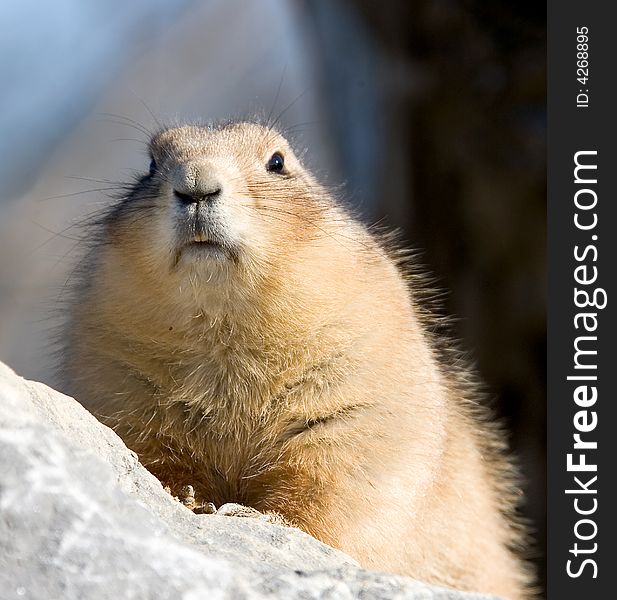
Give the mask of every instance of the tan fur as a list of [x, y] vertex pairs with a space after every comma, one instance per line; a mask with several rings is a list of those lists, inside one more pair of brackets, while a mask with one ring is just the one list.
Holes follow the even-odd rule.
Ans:
[[[219, 127], [181, 127], [160, 132], [150, 144], [159, 172], [137, 184], [134, 193], [103, 219], [74, 302], [65, 335], [64, 386], [123, 437], [145, 465], [174, 491], [190, 482], [199, 498], [216, 503], [237, 502], [264, 511], [276, 511], [305, 531], [355, 557], [363, 565], [465, 590], [489, 592], [514, 600], [527, 598], [527, 572], [512, 550], [521, 537], [512, 517], [515, 487], [496, 432], [474, 407], [477, 394], [465, 371], [440, 361], [427, 331], [433, 317], [413, 301], [413, 279], [404, 275], [392, 253], [339, 206], [300, 164], [281, 135], [257, 124], [237, 123]], [[222, 196], [207, 218], [222, 245], [233, 249], [229, 256], [208, 258], [179, 246], [174, 231], [177, 218], [173, 188], [201, 192], [214, 183], [222, 184]], [[284, 155], [288, 175], [268, 172], [264, 166], [276, 151]]]

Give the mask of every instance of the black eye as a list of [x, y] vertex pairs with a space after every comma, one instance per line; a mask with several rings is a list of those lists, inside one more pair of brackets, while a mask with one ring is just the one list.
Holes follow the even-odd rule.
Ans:
[[156, 173], [157, 169], [157, 165], [155, 160], [153, 159], [152, 159], [149, 166], [149, 172], [150, 176], [154, 175]]
[[277, 173], [281, 173], [284, 168], [284, 159], [282, 155], [277, 152], [272, 155], [268, 162], [266, 167], [268, 171]]

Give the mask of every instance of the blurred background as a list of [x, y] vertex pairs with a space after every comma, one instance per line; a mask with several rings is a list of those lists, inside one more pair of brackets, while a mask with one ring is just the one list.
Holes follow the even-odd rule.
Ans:
[[113, 184], [147, 168], [146, 133], [165, 123], [273, 114], [300, 150], [307, 148], [306, 161], [327, 183], [345, 183], [346, 197], [368, 221], [401, 228], [405, 243], [420, 250], [422, 261], [445, 291], [444, 312], [457, 317], [452, 329], [473, 360], [499, 415], [505, 420], [525, 477], [525, 514], [532, 524], [537, 542], [530, 552], [544, 581], [545, 521], [545, 300], [545, 133], [545, 4], [530, 1], [414, 0], [384, 3], [365, 0], [93, 0], [55, 0], [52, 4], [29, 0], [5, 0], [0, 5], [0, 79], [3, 83], [0, 105], [0, 358], [24, 376], [53, 383], [49, 346], [54, 319], [78, 253], [79, 223], [107, 202]]

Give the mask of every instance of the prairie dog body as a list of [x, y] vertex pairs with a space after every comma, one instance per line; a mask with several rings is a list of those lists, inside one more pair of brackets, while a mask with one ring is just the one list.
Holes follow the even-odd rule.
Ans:
[[218, 505], [233, 501], [263, 511], [274, 511], [312, 535], [354, 556], [363, 565], [461, 589], [488, 592], [516, 600], [526, 598], [527, 572], [511, 549], [520, 539], [511, 517], [515, 488], [496, 433], [472, 411], [474, 389], [465, 382], [465, 374], [441, 363], [426, 331], [431, 318], [414, 303], [413, 284], [379, 240], [347, 215], [303, 167], [280, 134], [254, 123], [233, 123], [216, 127], [186, 126], [162, 131], [151, 139], [151, 171], [103, 218], [75, 296], [64, 338], [63, 376], [66, 389], [115, 430], [159, 479], [174, 491], [190, 482], [198, 498]]

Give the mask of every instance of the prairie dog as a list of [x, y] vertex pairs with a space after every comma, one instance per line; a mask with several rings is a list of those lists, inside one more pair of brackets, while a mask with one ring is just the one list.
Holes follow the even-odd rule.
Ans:
[[191, 483], [198, 498], [218, 505], [234, 502], [278, 514], [315, 537], [352, 555], [364, 566], [460, 589], [492, 593], [514, 600], [527, 598], [528, 572], [513, 550], [521, 541], [521, 530], [513, 515], [516, 486], [497, 431], [476, 407], [476, 391], [464, 370], [441, 358], [428, 331], [434, 317], [415, 300], [414, 278], [406, 274], [395, 252], [351, 216], [303, 167], [285, 139], [273, 129], [254, 123], [230, 123], [222, 125], [177, 127], [161, 131], [152, 137], [150, 171], [102, 217], [74, 297], [64, 335], [63, 387], [117, 432], [156, 476], [173, 491]]

